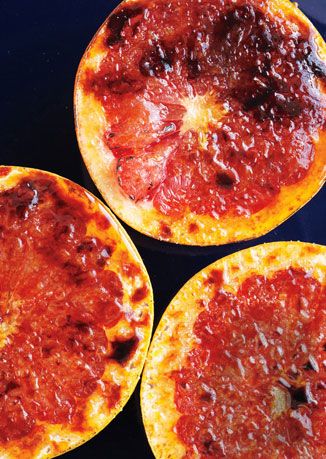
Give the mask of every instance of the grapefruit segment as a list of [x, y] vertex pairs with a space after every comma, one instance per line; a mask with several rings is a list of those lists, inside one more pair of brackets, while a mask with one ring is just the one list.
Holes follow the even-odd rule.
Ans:
[[[117, 175], [119, 184], [132, 200], [136, 201], [148, 198], [164, 180], [166, 164], [170, 156], [177, 149], [177, 140], [169, 138], [162, 140], [148, 148], [144, 153], [138, 156], [121, 157], [117, 164]], [[135, 170], [140, 171], [135, 175]]]
[[[239, 0], [230, 4], [216, 0], [166, 3], [158, 0], [152, 2], [122, 3], [95, 36], [81, 63], [77, 76], [75, 97], [77, 132], [82, 154], [96, 184], [114, 210], [129, 224], [154, 237], [163, 238], [159, 228], [162, 221], [171, 228], [171, 241], [205, 245], [228, 242], [262, 234], [276, 226], [311, 198], [324, 181], [325, 96], [325, 44], [308, 20], [287, 0], [250, 1], [245, 4]], [[148, 176], [151, 167], [158, 187], [144, 187], [140, 158], [135, 165], [135, 178], [126, 174], [122, 181], [116, 164], [124, 157], [144, 157]], [[166, 149], [167, 162], [148, 161], [151, 154], [156, 159], [158, 145], [168, 136], [174, 136], [177, 146], [173, 154], [169, 154], [169, 146], [161, 145], [161, 150]], [[187, 224], [199, 220], [201, 228], [195, 235], [187, 230]], [[96, 143], [89, 138], [93, 130], [98, 136]]]

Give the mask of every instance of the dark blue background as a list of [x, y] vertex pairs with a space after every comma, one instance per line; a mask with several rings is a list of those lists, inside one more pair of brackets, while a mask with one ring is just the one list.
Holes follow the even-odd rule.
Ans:
[[[1, 137], [0, 163], [34, 167], [54, 172], [69, 178], [96, 192], [83, 166], [76, 141], [73, 116], [73, 88], [75, 75], [79, 61], [93, 34], [118, 2], [99, 0], [0, 0], [0, 55], [1, 59], [0, 114]], [[299, 240], [326, 244], [325, 219], [325, 188], [303, 209], [277, 229], [262, 238], [248, 242], [213, 248], [191, 248], [179, 247], [151, 240], [127, 228], [138, 248], [151, 276], [155, 298], [155, 324], [178, 289], [195, 273], [216, 259], [240, 249], [266, 241], [287, 240]], [[63, 456], [68, 459], [79, 458], [152, 458], [142, 425], [139, 404], [139, 387], [134, 394], [122, 413], [101, 433], [85, 445]], [[300, 0], [301, 9], [308, 14], [322, 34], [326, 37], [326, 0]]]

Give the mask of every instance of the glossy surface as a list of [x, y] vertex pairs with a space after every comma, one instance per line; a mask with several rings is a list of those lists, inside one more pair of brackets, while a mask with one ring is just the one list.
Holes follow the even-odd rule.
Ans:
[[[2, 135], [0, 162], [6, 164], [18, 164], [37, 167], [53, 171], [72, 179], [96, 192], [83, 167], [74, 132], [72, 98], [74, 79], [81, 56], [95, 31], [118, 2], [103, 0], [92, 2], [87, 0], [46, 2], [37, 0], [33, 2], [33, 7], [18, 0], [3, 0], [0, 5], [3, 37], [1, 43], [2, 76], [5, 88], [1, 93], [1, 115]], [[325, 190], [319, 193], [309, 204], [288, 221], [265, 237], [258, 240], [216, 248], [183, 248], [157, 242], [128, 229], [145, 262], [152, 280], [156, 300], [155, 309], [157, 323], [166, 306], [182, 285], [195, 273], [215, 260], [235, 251], [264, 241], [287, 240], [302, 240], [326, 244], [324, 203], [326, 196]], [[93, 457], [106, 459], [109, 453], [116, 459], [128, 459], [136, 454], [145, 459], [153, 458], [143, 428], [139, 408], [138, 389], [123, 412], [98, 436], [77, 450], [65, 455], [67, 459], [77, 459]], [[313, 20], [318, 29], [326, 36], [326, 8], [321, 1], [301, 0], [300, 6]]]
[[210, 457], [252, 457], [269, 458], [275, 453], [282, 457], [318, 457], [318, 451], [325, 443], [325, 373], [324, 356], [326, 327], [324, 314], [325, 290], [318, 281], [302, 270], [290, 269], [274, 273], [271, 278], [255, 275], [247, 278], [240, 286], [235, 295], [220, 290], [220, 278], [215, 271], [208, 281], [216, 287], [216, 294], [198, 317], [192, 329], [200, 343], [190, 351], [186, 366], [172, 375], [176, 382], [174, 401], [178, 410], [182, 414], [175, 428], [180, 439], [186, 444], [190, 458], [194, 452], [199, 452], [201, 458]]
[[[103, 56], [98, 70], [81, 73], [81, 83], [86, 93], [94, 95], [105, 109], [108, 125], [104, 135], [104, 142], [115, 156], [118, 184], [131, 201], [153, 200], [154, 207], [164, 215], [182, 216], [187, 209], [197, 214], [208, 214], [214, 217], [228, 214], [248, 216], [259, 211], [270, 204], [280, 192], [280, 188], [300, 182], [307, 175], [314, 158], [314, 148], [311, 136], [315, 136], [323, 128], [325, 99], [318, 86], [326, 83], [326, 67], [316, 52], [316, 45], [308, 27], [299, 20], [287, 21], [278, 17], [261, 0], [252, 0], [245, 5], [240, 1], [230, 5], [218, 0], [201, 2], [176, 0], [168, 3], [158, 0], [149, 4], [144, 0], [128, 6], [121, 5], [106, 23], [106, 29], [101, 37]], [[293, 33], [293, 22], [297, 25], [297, 31]]]
[[[132, 314], [123, 309], [123, 286], [118, 274], [110, 269], [110, 260], [116, 249], [116, 242], [88, 234], [90, 225], [94, 225], [102, 236], [112, 226], [109, 218], [103, 213], [91, 211], [91, 202], [77, 186], [70, 185], [68, 196], [55, 177], [33, 171], [27, 178], [23, 178], [12, 188], [0, 192], [0, 295], [1, 309], [0, 322], [2, 339], [0, 353], [0, 443], [3, 448], [8, 441], [27, 437], [27, 445], [42, 427], [36, 421], [45, 421], [51, 424], [66, 423], [74, 430], [83, 430], [85, 404], [87, 399], [98, 387], [108, 362], [116, 362], [121, 365], [126, 364], [135, 351], [141, 338], [137, 336], [136, 324]], [[113, 380], [99, 385], [109, 406], [114, 407], [120, 399], [120, 386]], [[132, 334], [109, 342], [105, 332], [123, 320], [135, 330]], [[132, 301], [137, 302], [144, 298], [148, 290], [142, 287], [135, 290]], [[122, 270], [134, 271], [140, 268], [127, 262], [122, 262]]]

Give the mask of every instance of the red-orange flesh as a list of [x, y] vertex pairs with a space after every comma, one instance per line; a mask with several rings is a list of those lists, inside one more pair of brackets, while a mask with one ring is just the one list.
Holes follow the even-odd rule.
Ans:
[[259, 275], [250, 276], [242, 283], [236, 295], [224, 292], [216, 281], [216, 294], [195, 322], [193, 332], [200, 343], [191, 350], [186, 366], [171, 375], [175, 381], [175, 404], [181, 415], [175, 427], [179, 438], [187, 447], [190, 458], [197, 450], [200, 458], [213, 457], [258, 457], [267, 459], [274, 450], [281, 457], [313, 457], [325, 443], [326, 438], [324, 429], [326, 401], [325, 394], [326, 385], [325, 362], [325, 288], [307, 272], [292, 268], [275, 272], [271, 280]]
[[[139, 374], [149, 338], [151, 323], [150, 301], [146, 305], [140, 318], [138, 307], [150, 297], [150, 285], [146, 281], [142, 266], [128, 251], [123, 235], [119, 235], [110, 216], [85, 190], [70, 182], [50, 174], [39, 171], [0, 167], [3, 182], [0, 181], [0, 454], [7, 453], [10, 457], [48, 457], [48, 452], [62, 451], [60, 444], [61, 427], [57, 427], [57, 435], [46, 434], [48, 426], [55, 425], [68, 429], [73, 440], [68, 440], [68, 448], [96, 433], [95, 429], [105, 418], [109, 422], [111, 413], [121, 409], [126, 397], [126, 389], [131, 382], [135, 371]], [[95, 420], [93, 425], [89, 401], [99, 404], [97, 415], [101, 421]], [[3, 186], [7, 175], [14, 178], [12, 185]], [[126, 372], [130, 381], [124, 381], [116, 376]], [[53, 448], [40, 453], [40, 448], [48, 445]], [[97, 400], [102, 400], [105, 408], [101, 407]]]

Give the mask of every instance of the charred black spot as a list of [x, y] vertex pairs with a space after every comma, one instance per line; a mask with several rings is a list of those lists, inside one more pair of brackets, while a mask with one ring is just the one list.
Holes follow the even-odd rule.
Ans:
[[292, 386], [289, 390], [291, 397], [291, 408], [294, 409], [303, 404], [307, 404], [308, 402], [306, 387], [302, 386], [304, 387], [293, 388]]
[[106, 41], [107, 45], [111, 46], [117, 43], [121, 40], [121, 33], [126, 24], [128, 20], [138, 15], [142, 14], [142, 8], [139, 7], [135, 8], [125, 8], [110, 16], [107, 23], [107, 26], [110, 32], [110, 34]]
[[201, 71], [201, 66], [198, 59], [194, 58], [188, 58], [187, 62], [188, 74], [188, 78], [190, 79], [194, 79], [198, 77], [200, 75]]
[[232, 188], [236, 182], [236, 180], [234, 176], [227, 172], [220, 172], [216, 174], [216, 184], [224, 188]]
[[83, 333], [88, 333], [90, 330], [90, 324], [88, 322], [80, 321], [76, 321], [75, 324], [74, 324], [77, 329], [78, 330]]
[[243, 6], [235, 9], [229, 12], [225, 17], [225, 22], [229, 27], [230, 28], [237, 24], [241, 23], [245, 23], [249, 21], [255, 21], [256, 17], [256, 12], [255, 8], [251, 5], [245, 5]]
[[173, 60], [174, 54], [174, 50], [166, 48], [163, 44], [158, 43], [144, 55], [140, 61], [139, 66], [140, 72], [145, 76], [154, 76], [158, 77], [160, 74], [170, 72], [172, 71]]
[[22, 205], [18, 205], [16, 208], [16, 215], [21, 219], [22, 219], [26, 218], [28, 214], [27, 215], [27, 210], [26, 206]]
[[132, 35], [134, 36], [138, 33], [141, 23], [141, 21], [138, 21], [132, 28]]
[[88, 240], [90, 241], [85, 241], [80, 244], [77, 248], [77, 252], [79, 253], [84, 252], [92, 252], [95, 247], [96, 244], [94, 240]]
[[314, 371], [314, 369], [310, 361], [311, 360], [307, 361], [303, 366], [303, 369], [307, 371]]
[[20, 387], [20, 384], [16, 383], [18, 382], [13, 381], [9, 381], [6, 386], [5, 390], [5, 394], [9, 393], [11, 391]]
[[[202, 441], [202, 449], [200, 452], [204, 454], [205, 456], [208, 455], [208, 457], [224, 457], [225, 455], [224, 450], [222, 450], [221, 445], [212, 439], [210, 434], [205, 435], [206, 439]], [[206, 438], [209, 436], [211, 438]]]
[[273, 91], [271, 87], [267, 87], [263, 89], [258, 89], [258, 88], [252, 92], [246, 100], [244, 100], [243, 105], [245, 111], [253, 110], [253, 109], [257, 108], [265, 103], [269, 98], [272, 92]]
[[111, 342], [112, 348], [112, 352], [109, 358], [116, 361], [122, 365], [126, 363], [129, 360], [136, 350], [140, 339], [135, 336], [125, 341], [116, 340], [118, 341]]
[[201, 71], [201, 66], [197, 55], [196, 48], [196, 40], [195, 36], [192, 35], [189, 39], [187, 43], [186, 63], [188, 72], [188, 78], [190, 79], [194, 79], [198, 77], [200, 75]]
[[52, 346], [44, 346], [43, 348], [42, 346], [42, 351], [43, 355], [47, 357], [51, 355], [51, 352], [53, 348]]
[[235, 43], [245, 41], [247, 48], [260, 53], [264, 53], [274, 48], [279, 39], [263, 12], [255, 8], [251, 5], [244, 5], [244, 6], [231, 10], [222, 17], [216, 25], [215, 30], [215, 35], [218, 40], [225, 41], [228, 46], [232, 46], [234, 42], [234, 36], [231, 40], [231, 34], [235, 34], [239, 38]]
[[256, 10], [250, 5], [247, 5], [234, 9], [225, 14], [221, 19], [216, 25], [215, 30], [215, 36], [220, 40], [224, 40], [233, 29], [238, 28], [243, 28], [246, 23], [250, 22], [254, 22], [256, 19]]
[[213, 445], [213, 440], [207, 440], [203, 442], [203, 445], [205, 449], [209, 452], [211, 449], [212, 443]]
[[200, 400], [204, 402], [207, 402], [208, 403], [213, 401], [213, 399], [212, 395], [208, 392], [203, 392], [200, 396]]
[[116, 94], [125, 94], [131, 92], [136, 92], [142, 89], [142, 82], [128, 78], [124, 76], [121, 76], [123, 77], [113, 80], [111, 80], [107, 79], [105, 83], [107, 88], [113, 93]]
[[[276, 48], [277, 44], [281, 41], [281, 37], [277, 34], [275, 30], [272, 31], [266, 20], [264, 20], [261, 12], [256, 13], [257, 19], [254, 25], [253, 31], [250, 35], [248, 45], [254, 50], [256, 50], [256, 54], [268, 53], [270, 51]], [[264, 56], [265, 58], [268, 56]]]
[[302, 107], [300, 101], [287, 94], [287, 90], [279, 84], [271, 79], [255, 77], [256, 84], [245, 88], [238, 88], [234, 90], [232, 95], [240, 101], [245, 111], [253, 111], [257, 119], [274, 119], [284, 117], [292, 118], [293, 117], [298, 117], [302, 112]]
[[119, 95], [131, 92], [136, 92], [140, 91], [143, 87], [143, 82], [139, 79], [135, 79], [128, 77], [124, 75], [122, 70], [121, 72], [111, 73], [98, 73], [90, 72], [84, 82], [84, 88], [85, 92], [95, 94], [97, 97], [102, 98], [104, 94], [108, 92]]
[[263, 76], [258, 68], [254, 67], [248, 69], [250, 76], [249, 82], [243, 87], [240, 86], [233, 89], [231, 95], [241, 103], [245, 111], [253, 111], [258, 112], [266, 110], [267, 107], [271, 105], [275, 105], [275, 100], [273, 104], [273, 95], [279, 88], [277, 84], [273, 79]]
[[222, 129], [221, 133], [224, 140], [227, 141], [229, 140], [229, 137], [228, 132], [227, 132], [223, 130]]
[[[227, 65], [231, 61], [237, 69], [235, 84], [230, 92], [231, 96], [240, 102], [244, 111], [253, 111], [256, 119], [261, 120], [269, 119], [276, 120], [300, 116], [303, 110], [302, 103], [297, 100], [287, 82], [276, 76], [271, 72], [274, 60], [271, 50], [281, 52], [280, 47], [285, 38], [276, 27], [260, 9], [249, 5], [246, 5], [229, 11], [219, 19], [215, 27], [216, 34], [214, 44], [217, 58], [219, 63]], [[288, 58], [295, 69], [299, 67], [297, 62], [292, 63], [294, 52]], [[312, 51], [309, 56], [313, 55]], [[300, 51], [296, 50], [296, 54]]]

